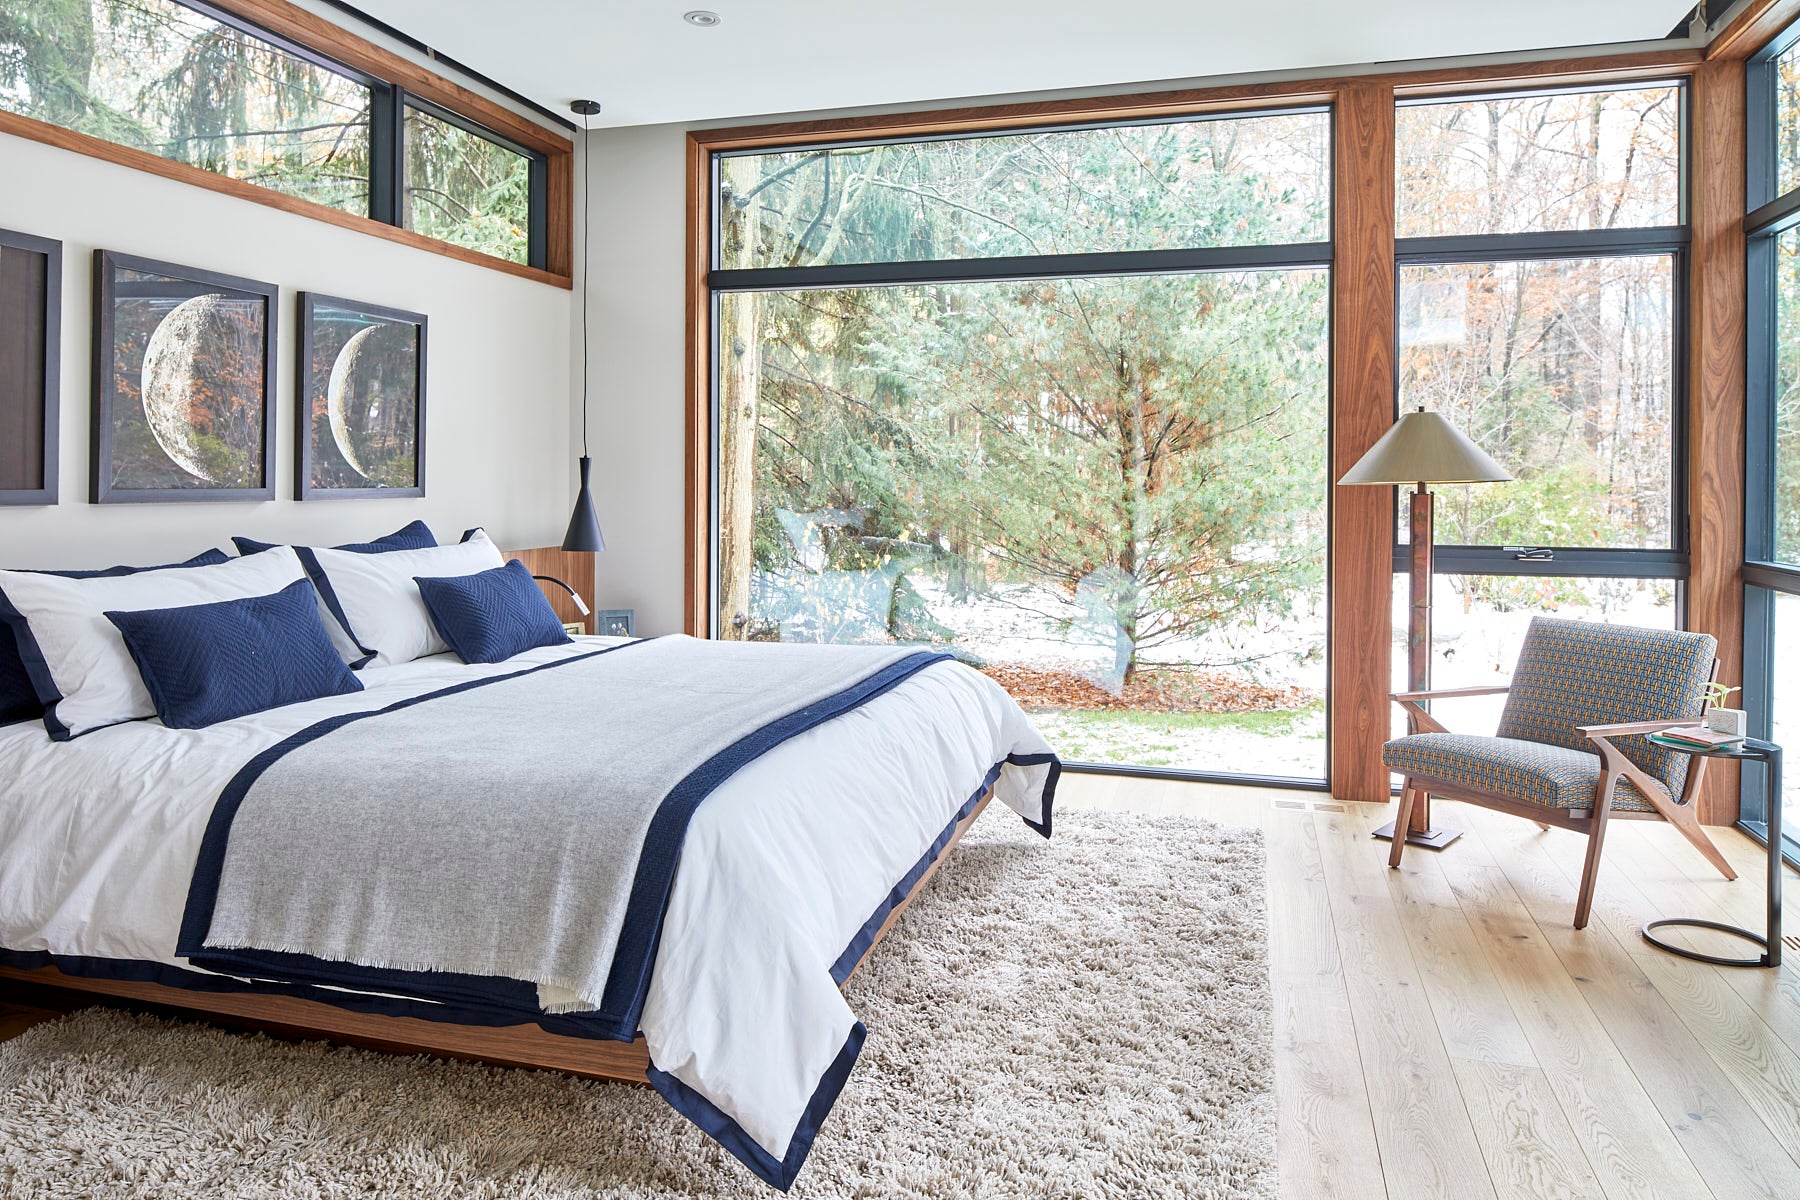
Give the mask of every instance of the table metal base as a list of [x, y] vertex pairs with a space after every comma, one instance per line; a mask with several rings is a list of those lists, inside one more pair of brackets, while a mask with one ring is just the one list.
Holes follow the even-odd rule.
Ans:
[[[1463, 835], [1461, 830], [1437, 827], [1422, 831], [1409, 831], [1406, 844], [1434, 850], [1442, 850]], [[1384, 840], [1392, 840], [1395, 823], [1391, 821], [1373, 831], [1372, 836]]]
[[[1643, 926], [1641, 934], [1645, 941], [1662, 950], [1687, 958], [1721, 966], [1748, 967], [1762, 967], [1771, 965], [1768, 939], [1743, 928], [1709, 920], [1694, 918], [1668, 918], [1650, 922]], [[1671, 944], [1655, 936], [1653, 931], [1670, 927], [1696, 928], [1709, 930], [1735, 937], [1763, 947], [1763, 954], [1750, 958], [1736, 958], [1712, 955]]]

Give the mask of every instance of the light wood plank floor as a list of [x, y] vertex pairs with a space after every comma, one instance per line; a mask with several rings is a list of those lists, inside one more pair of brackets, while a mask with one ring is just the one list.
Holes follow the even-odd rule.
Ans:
[[[1658, 916], [1703, 916], [1760, 929], [1763, 917], [1762, 847], [1734, 830], [1711, 831], [1740, 876], [1727, 883], [1666, 824], [1622, 820], [1611, 825], [1594, 920], [1584, 932], [1570, 926], [1585, 839], [1452, 802], [1434, 805], [1436, 823], [1467, 831], [1443, 853], [1410, 849], [1399, 872], [1386, 870], [1386, 844], [1369, 837], [1393, 807], [1344, 804], [1319, 794], [1067, 775], [1060, 806], [1184, 814], [1266, 831], [1282, 1196], [1524, 1200], [1550, 1198], [1800, 1197], [1800, 951], [1778, 972], [1716, 968], [1659, 952], [1642, 941], [1638, 927]], [[1800, 934], [1800, 885], [1787, 888], [1786, 927]], [[1742, 954], [1744, 944], [1720, 940], [1714, 952]]]
[[[1283, 1197], [1413, 1197], [1448, 1200], [1800, 1197], [1800, 952], [1779, 972], [1715, 968], [1662, 954], [1642, 942], [1637, 928], [1657, 916], [1706, 916], [1759, 928], [1762, 917], [1762, 849], [1734, 830], [1713, 831], [1741, 879], [1724, 882], [1668, 827], [1648, 822], [1613, 822], [1592, 925], [1584, 932], [1568, 926], [1584, 843], [1580, 836], [1441, 801], [1436, 818], [1467, 833], [1445, 852], [1410, 851], [1400, 872], [1385, 869], [1385, 845], [1368, 837], [1392, 807], [1341, 804], [1318, 794], [1068, 774], [1059, 799], [1061, 806], [1189, 815], [1266, 831], [1279, 1148]], [[54, 1015], [0, 1002], [0, 1040]], [[1788, 927], [1800, 934], [1800, 885], [1788, 890]]]

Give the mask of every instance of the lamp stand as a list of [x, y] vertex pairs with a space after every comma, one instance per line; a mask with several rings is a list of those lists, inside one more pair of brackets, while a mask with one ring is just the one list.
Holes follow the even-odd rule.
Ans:
[[[1409, 691], [1424, 691], [1430, 688], [1431, 650], [1431, 604], [1433, 577], [1434, 517], [1434, 498], [1424, 483], [1419, 483], [1411, 496], [1409, 514], [1409, 597], [1407, 686]], [[1406, 837], [1407, 844], [1441, 850], [1462, 835], [1460, 830], [1433, 829], [1431, 823], [1429, 794], [1421, 794], [1415, 802]], [[1392, 840], [1395, 823], [1390, 822], [1374, 831], [1373, 837]]]

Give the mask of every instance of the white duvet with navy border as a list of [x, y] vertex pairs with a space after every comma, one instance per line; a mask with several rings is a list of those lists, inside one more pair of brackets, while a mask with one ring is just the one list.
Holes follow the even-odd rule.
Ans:
[[[1047, 836], [1058, 764], [1023, 712], [996, 684], [966, 667], [943, 660], [915, 662], [900, 678], [818, 724], [773, 740], [709, 789], [688, 818], [635, 1013], [652, 1061], [651, 1083], [674, 1105], [772, 1185], [790, 1186], [860, 1049], [865, 1031], [837, 990], [890, 909], [941, 851], [955, 823], [987, 788]], [[214, 989], [241, 989], [239, 980], [203, 970], [177, 953], [180, 927], [196, 886], [196, 862], [219, 799], [250, 762], [324, 722], [370, 713], [523, 671], [555, 672], [617, 641], [580, 639], [491, 666], [465, 666], [447, 655], [364, 672], [365, 692], [304, 703], [189, 732], [143, 721], [100, 731], [73, 743], [54, 744], [37, 723], [0, 728], [0, 962]], [[268, 963], [217, 961], [216, 968], [265, 980], [253, 986], [369, 1010], [490, 1024], [536, 1023], [573, 1036], [628, 1036], [565, 992], [520, 981], [450, 976], [287, 971], [277, 954]]]

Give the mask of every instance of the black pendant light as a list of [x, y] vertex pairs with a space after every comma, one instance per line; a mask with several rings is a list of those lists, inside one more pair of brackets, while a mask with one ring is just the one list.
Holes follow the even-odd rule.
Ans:
[[582, 148], [584, 173], [582, 306], [582, 380], [581, 395], [583, 426], [582, 454], [578, 460], [579, 488], [571, 519], [561, 547], [565, 552], [601, 552], [606, 548], [590, 489], [591, 459], [588, 452], [588, 277], [591, 198], [591, 172], [587, 167], [591, 147], [588, 140], [589, 118], [602, 110], [600, 104], [591, 100], [579, 100], [571, 103], [571, 110], [583, 118], [584, 139]]

